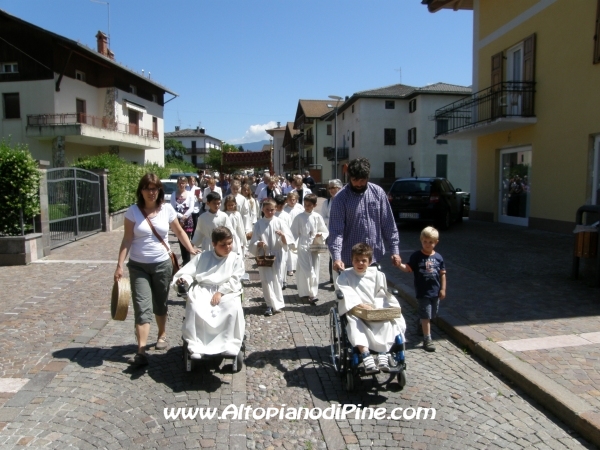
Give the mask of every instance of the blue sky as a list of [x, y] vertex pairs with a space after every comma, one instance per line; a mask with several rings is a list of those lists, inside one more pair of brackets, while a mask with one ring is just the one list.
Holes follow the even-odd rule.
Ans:
[[400, 83], [421, 86], [440, 81], [467, 86], [471, 84], [472, 44], [472, 13], [468, 11], [446, 11], [430, 14], [419, 0], [159, 0], [109, 0], [110, 6], [88, 0], [0, 0], [0, 9], [41, 27], [95, 48], [95, 35], [99, 29], [107, 32], [109, 8], [111, 46], [117, 61], [137, 71], [151, 72], [151, 78], [181, 95], [165, 106], [165, 131], [173, 131], [176, 124], [184, 128], [202, 126], [209, 135], [233, 144], [269, 139], [263, 129], [294, 120], [299, 99], [327, 99], [329, 95], [349, 96], [356, 92]]

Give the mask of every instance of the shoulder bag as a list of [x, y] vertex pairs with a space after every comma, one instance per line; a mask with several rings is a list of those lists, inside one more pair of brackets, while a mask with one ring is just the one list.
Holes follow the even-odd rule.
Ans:
[[156, 230], [145, 212], [142, 208], [139, 208], [149, 225], [153, 233], [166, 249], [168, 253], [172, 263], [173, 269], [173, 276], [180, 270], [180, 267], [176, 256], [170, 249]]

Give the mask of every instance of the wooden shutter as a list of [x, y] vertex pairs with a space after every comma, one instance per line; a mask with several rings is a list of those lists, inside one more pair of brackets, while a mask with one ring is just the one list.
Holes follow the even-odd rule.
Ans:
[[[502, 86], [501, 84], [503, 80], [503, 66], [504, 56], [502, 51], [492, 56], [491, 85], [492, 94], [491, 99], [491, 110], [488, 114], [492, 113], [491, 114], [491, 118], [502, 116]], [[480, 114], [480, 117], [485, 117], [487, 114]]]
[[596, 15], [595, 32], [594, 39], [595, 43], [594, 46], [594, 54], [593, 63], [596, 64], [600, 62], [600, 0], [598, 0], [598, 3]]
[[[532, 35], [523, 40], [523, 82], [535, 82], [535, 53], [536, 35], [532, 33]], [[522, 114], [524, 116], [534, 116], [534, 86], [525, 86], [523, 87]]]

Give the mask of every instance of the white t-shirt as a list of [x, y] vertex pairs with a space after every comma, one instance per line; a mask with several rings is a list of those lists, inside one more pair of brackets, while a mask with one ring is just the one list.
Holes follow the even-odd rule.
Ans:
[[[130, 259], [137, 262], [144, 263], [153, 263], [162, 262], [170, 258], [166, 249], [153, 233], [144, 216], [137, 205], [133, 205], [125, 212], [125, 218], [134, 223], [134, 238], [130, 250]], [[161, 208], [155, 217], [150, 219], [157, 232], [168, 246], [168, 233], [170, 223], [177, 218], [177, 214], [171, 205], [167, 203], [163, 203]]]

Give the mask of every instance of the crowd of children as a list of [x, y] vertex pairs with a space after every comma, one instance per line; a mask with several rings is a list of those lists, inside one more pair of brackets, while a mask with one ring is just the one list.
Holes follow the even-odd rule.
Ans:
[[[183, 331], [192, 359], [200, 358], [208, 346], [232, 353], [239, 346], [243, 337], [243, 326], [240, 322], [240, 302], [233, 299], [240, 293], [245, 257], [275, 256], [271, 263], [258, 266], [266, 308], [265, 315], [270, 316], [283, 310], [285, 306], [283, 291], [287, 288], [287, 277], [295, 275], [298, 295], [314, 305], [318, 301], [320, 254], [328, 255], [325, 244], [329, 231], [324, 219], [315, 209], [318, 200], [299, 175], [290, 180], [275, 176], [267, 176], [259, 183], [252, 179], [235, 178], [219, 191], [213, 178], [208, 178], [208, 186], [196, 198], [204, 204], [193, 233], [192, 243], [203, 251], [175, 275], [173, 286], [185, 284], [190, 288]], [[399, 270], [413, 273], [416, 294], [419, 304], [420, 327], [424, 337], [423, 349], [435, 352], [429, 323], [437, 314], [439, 303], [446, 296], [446, 273], [443, 258], [434, 249], [439, 240], [439, 232], [430, 226], [421, 232], [422, 249], [410, 255], [408, 263], [398, 265]], [[339, 312], [344, 315], [358, 305], [364, 309], [399, 306], [398, 301], [387, 293], [386, 276], [371, 265], [373, 250], [365, 242], [352, 247], [352, 267], [341, 272], [335, 283], [343, 297], [339, 303]], [[348, 314], [348, 337], [353, 346], [358, 346], [366, 373], [389, 372], [387, 353], [398, 335], [404, 336], [406, 325], [403, 318], [382, 322], [367, 322]], [[194, 210], [190, 203], [175, 200], [174, 205], [183, 204], [187, 211]], [[203, 331], [201, 340], [197, 331], [201, 326], [210, 331]], [[230, 342], [223, 341], [222, 333], [231, 337]]]

